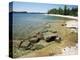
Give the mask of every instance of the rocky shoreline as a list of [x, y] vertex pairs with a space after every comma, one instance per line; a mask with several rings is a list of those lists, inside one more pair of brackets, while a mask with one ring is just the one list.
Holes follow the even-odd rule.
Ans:
[[[45, 26], [42, 30], [38, 31], [36, 29], [36, 34], [35, 32], [31, 34], [33, 35], [29, 36], [31, 37], [29, 38], [21, 43], [21, 42], [17, 44], [19, 44], [18, 47], [19, 48], [18, 50], [17, 48], [18, 52], [17, 54], [21, 52], [23, 52], [23, 54], [20, 54], [20, 57], [33, 57], [48, 56], [63, 55], [72, 55], [77, 54], [78, 49], [76, 48], [78, 47], [75, 47], [78, 42], [77, 38], [78, 32], [76, 31], [76, 32], [71, 29], [73, 29], [75, 28], [71, 28], [73, 27], [73, 25], [71, 22], [72, 25], [70, 25], [71, 27], [67, 27], [68, 23], [65, 23], [70, 21], [58, 20], [57, 21], [45, 24]], [[20, 49], [25, 49], [26, 50], [22, 51], [19, 52]], [[31, 52], [28, 53], [24, 53], [28, 51], [29, 51]], [[76, 24], [75, 22], [74, 26]], [[74, 21], [73, 19], [72, 21]], [[75, 31], [76, 29], [77, 29], [76, 27]], [[21, 47], [22, 45], [22, 48]]]

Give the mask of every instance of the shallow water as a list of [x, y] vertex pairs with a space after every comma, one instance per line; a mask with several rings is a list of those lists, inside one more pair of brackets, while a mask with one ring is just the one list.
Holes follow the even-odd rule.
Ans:
[[68, 18], [59, 17], [55, 16], [51, 16], [43, 14], [36, 14], [22, 13], [13, 13], [13, 39], [16, 39], [14, 40], [19, 39], [25, 39], [27, 36], [28, 35], [34, 30], [41, 28], [39, 27], [45, 24], [46, 23], [50, 22], [54, 22], [56, 20], [72, 20]]

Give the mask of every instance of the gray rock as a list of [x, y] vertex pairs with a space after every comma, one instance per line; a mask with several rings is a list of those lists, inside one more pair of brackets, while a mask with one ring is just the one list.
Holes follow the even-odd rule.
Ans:
[[38, 42], [39, 39], [36, 37], [35, 38], [31, 38], [29, 41], [32, 43], [34, 43]]
[[48, 42], [55, 41], [57, 36], [50, 36], [46, 38], [46, 42]]

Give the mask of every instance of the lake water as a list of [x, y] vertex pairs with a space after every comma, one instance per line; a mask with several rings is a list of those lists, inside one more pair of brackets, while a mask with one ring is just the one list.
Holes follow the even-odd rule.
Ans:
[[[31, 33], [33, 30], [39, 29], [40, 26], [42, 26], [44, 23], [47, 23], [47, 22], [54, 22], [55, 20], [69, 20], [68, 18], [57, 17], [57, 16], [49, 16], [49, 15], [45, 15], [45, 14], [28, 14], [28, 13], [13, 13], [13, 37], [16, 40], [16, 39], [23, 39], [26, 38], [29, 33]], [[70, 20], [71, 20], [71, 19]]]

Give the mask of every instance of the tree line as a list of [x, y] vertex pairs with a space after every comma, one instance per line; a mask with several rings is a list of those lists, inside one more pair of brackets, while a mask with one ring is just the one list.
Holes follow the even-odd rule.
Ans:
[[74, 7], [70, 8], [72, 9], [68, 8], [65, 4], [63, 10], [60, 6], [58, 9], [54, 8], [49, 10], [48, 13], [49, 14], [54, 14], [67, 15], [74, 16], [78, 16], [78, 7]]

